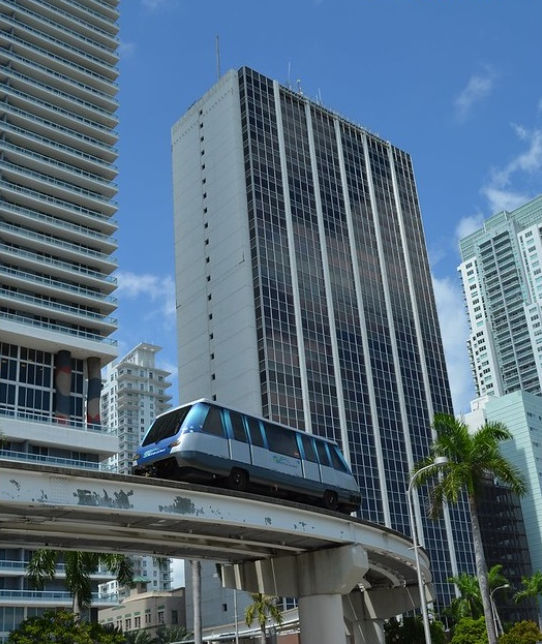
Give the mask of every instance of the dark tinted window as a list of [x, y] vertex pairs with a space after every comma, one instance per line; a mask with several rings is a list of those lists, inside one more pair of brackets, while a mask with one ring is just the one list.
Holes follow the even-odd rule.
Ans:
[[340, 454], [337, 446], [329, 445], [328, 446], [331, 455], [332, 463], [334, 468], [340, 471], [347, 472], [348, 469], [343, 459], [341, 454]]
[[224, 431], [222, 419], [222, 415], [220, 409], [213, 406], [210, 406], [209, 410], [202, 428], [205, 433], [207, 433], [219, 436], [224, 436]]
[[247, 417], [247, 421], [250, 439], [251, 443], [256, 446], [264, 447], [264, 444], [259, 425], [259, 422], [253, 418]]
[[325, 443], [319, 440], [315, 440], [316, 445], [320, 464], [327, 466], [332, 466], [327, 452]]
[[161, 416], [155, 420], [147, 434], [142, 444], [144, 446], [161, 441], [165, 438], [170, 437], [175, 435], [191, 407], [187, 406], [173, 411]]
[[297, 458], [300, 457], [295, 433], [279, 426], [268, 423], [264, 423], [267, 438], [268, 446], [271, 451]]
[[305, 435], [301, 435], [301, 439], [302, 441], [305, 459], [311, 462], [318, 463], [318, 458], [314, 447], [314, 443], [311, 436]]
[[233, 434], [234, 439], [240, 441], [247, 442], [247, 438], [245, 432], [242, 416], [238, 412], [230, 411], [229, 413]]

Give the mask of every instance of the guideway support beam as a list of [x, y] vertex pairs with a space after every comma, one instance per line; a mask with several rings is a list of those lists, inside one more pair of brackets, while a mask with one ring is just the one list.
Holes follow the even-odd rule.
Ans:
[[369, 568], [367, 553], [360, 545], [347, 545], [341, 547], [252, 562], [222, 566], [222, 580], [224, 586], [236, 588], [250, 592], [256, 592], [286, 597], [298, 597], [301, 644], [346, 644], [346, 636], [343, 611], [342, 596], [348, 595], [358, 583], [362, 583], [365, 574]]

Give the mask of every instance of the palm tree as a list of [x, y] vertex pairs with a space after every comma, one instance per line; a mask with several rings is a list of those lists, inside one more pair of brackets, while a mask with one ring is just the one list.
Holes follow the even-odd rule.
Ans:
[[435, 477], [438, 471], [440, 476], [430, 492], [431, 504], [431, 515], [434, 519], [441, 514], [444, 502], [457, 504], [465, 491], [471, 515], [471, 529], [476, 566], [489, 644], [496, 644], [496, 636], [492, 616], [487, 567], [484, 556], [476, 504], [483, 482], [489, 476], [497, 478], [519, 495], [525, 494], [526, 487], [519, 470], [510, 464], [499, 452], [499, 443], [513, 437], [503, 424], [496, 422], [487, 422], [475, 432], [471, 433], [465, 423], [448, 414], [436, 414], [433, 422], [437, 437], [432, 446], [431, 455], [424, 459], [415, 466], [415, 472], [434, 463], [437, 457], [447, 457], [447, 463], [438, 467], [428, 468], [417, 477], [416, 486], [422, 485]]
[[[462, 617], [470, 617], [476, 619], [483, 615], [483, 607], [479, 582], [477, 576], [466, 573], [461, 573], [447, 579], [456, 585], [460, 593], [460, 597], [453, 600], [448, 613]], [[490, 591], [502, 586], [508, 585], [508, 580], [502, 573], [502, 564], [497, 564], [488, 569], [488, 586]]]
[[[522, 581], [523, 589], [514, 595], [514, 600], [517, 602], [529, 598], [539, 599], [537, 598], [542, 595], [542, 572], [538, 570], [530, 577], [522, 577]], [[539, 626], [542, 631], [542, 617], [539, 609]]]
[[102, 564], [112, 572], [116, 574], [117, 580], [120, 584], [125, 584], [130, 582], [132, 578], [132, 568], [131, 561], [123, 555], [72, 551], [61, 551], [40, 549], [34, 552], [27, 566], [27, 576], [31, 584], [39, 589], [43, 589], [46, 579], [54, 579], [56, 575], [56, 566], [58, 559], [62, 556], [65, 566], [65, 583], [72, 596], [72, 612], [78, 616], [81, 609], [89, 607], [92, 601], [91, 576], [98, 568]]
[[250, 594], [254, 602], [246, 608], [245, 615], [245, 620], [248, 627], [250, 627], [255, 619], [258, 621], [261, 632], [261, 640], [262, 644], [266, 644], [266, 627], [268, 619], [270, 619], [279, 625], [282, 623], [282, 615], [277, 605], [277, 597], [267, 595], [260, 593]]

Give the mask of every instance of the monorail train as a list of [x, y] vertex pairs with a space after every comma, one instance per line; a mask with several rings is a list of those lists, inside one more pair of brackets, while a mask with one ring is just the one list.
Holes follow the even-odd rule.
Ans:
[[147, 431], [133, 463], [133, 473], [168, 479], [222, 484], [239, 491], [252, 490], [267, 494], [278, 495], [323, 506], [329, 509], [350, 512], [358, 509], [361, 499], [359, 487], [339, 448], [334, 442], [201, 399], [181, 406], [158, 416]]

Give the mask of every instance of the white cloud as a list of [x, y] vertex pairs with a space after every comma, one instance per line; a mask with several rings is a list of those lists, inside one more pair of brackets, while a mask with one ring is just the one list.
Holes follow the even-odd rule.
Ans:
[[[542, 129], [529, 130], [523, 126], [516, 124], [510, 124], [519, 139], [528, 146], [525, 150], [510, 160], [503, 168], [493, 169], [489, 182], [482, 188], [482, 192], [489, 201], [491, 212], [495, 213], [502, 210], [513, 210], [533, 197], [529, 190], [512, 187], [512, 181], [515, 180], [516, 185], [530, 179], [535, 175], [539, 175], [542, 170]], [[540, 177], [536, 177], [534, 194], [540, 192]]]
[[127, 58], [132, 56], [135, 52], [136, 47], [135, 43], [131, 42], [127, 42], [120, 40], [118, 51], [120, 56]]
[[470, 411], [470, 402], [475, 396], [466, 343], [469, 331], [467, 318], [464, 306], [462, 291], [458, 281], [455, 281], [448, 277], [442, 279], [433, 276], [433, 283], [443, 342], [455, 414]]
[[455, 231], [457, 240], [460, 240], [478, 230], [483, 226], [484, 216], [482, 213], [477, 213], [473, 215], [461, 218], [457, 226]]
[[141, 4], [147, 9], [153, 11], [165, 5], [169, 0], [141, 0]]
[[160, 277], [152, 274], [137, 274], [129, 272], [119, 271], [117, 274], [117, 293], [120, 298], [125, 297], [133, 299], [140, 298], [144, 298], [157, 305], [152, 309], [146, 308], [146, 312], [147, 316], [152, 316], [158, 314], [162, 315], [168, 323], [175, 320], [176, 307], [175, 294], [175, 284], [171, 276]]
[[474, 105], [480, 102], [489, 96], [494, 86], [496, 75], [493, 69], [489, 66], [485, 66], [482, 72], [472, 74], [466, 85], [456, 98], [454, 104], [457, 117], [462, 121], [466, 119]]

